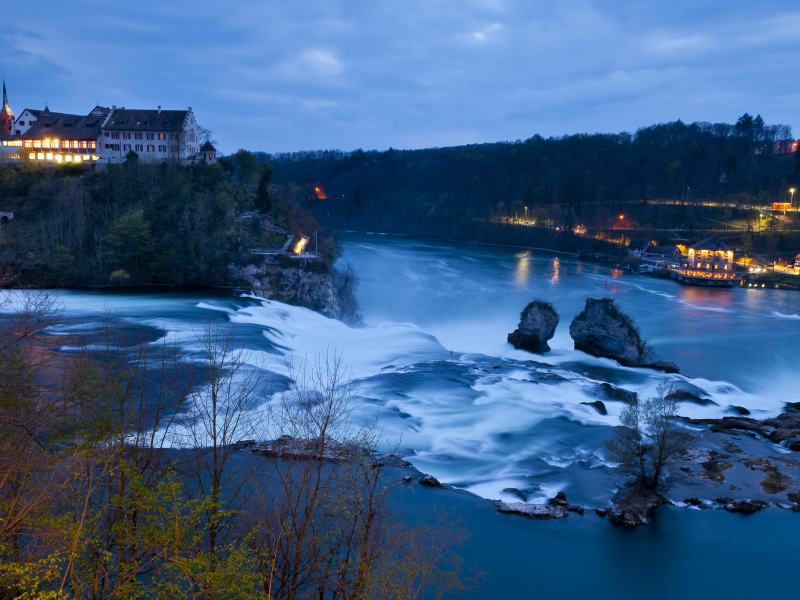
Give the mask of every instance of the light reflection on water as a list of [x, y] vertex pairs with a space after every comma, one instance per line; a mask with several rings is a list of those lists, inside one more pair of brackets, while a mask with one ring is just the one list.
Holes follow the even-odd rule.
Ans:
[[515, 272], [515, 279], [518, 284], [527, 284], [529, 279], [531, 264], [531, 251], [526, 251], [516, 255], [517, 260]]

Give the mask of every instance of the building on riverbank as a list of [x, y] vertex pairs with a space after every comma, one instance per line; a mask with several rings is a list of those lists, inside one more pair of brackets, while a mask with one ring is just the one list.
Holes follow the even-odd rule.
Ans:
[[734, 255], [734, 249], [715, 236], [710, 236], [689, 247], [686, 259], [682, 261], [680, 265], [672, 269], [673, 277], [681, 282], [689, 284], [731, 287], [739, 278], [735, 270]]
[[26, 160], [55, 164], [62, 163], [91, 162], [114, 163], [123, 162], [132, 150], [143, 162], [175, 161], [181, 164], [194, 164], [198, 162], [216, 163], [216, 149], [212, 148], [201, 151], [199, 128], [191, 107], [186, 110], [162, 110], [160, 106], [155, 109], [133, 110], [122, 108], [97, 106], [87, 115], [80, 115], [52, 112], [47, 106], [42, 110], [26, 108], [15, 121], [9, 105], [4, 81], [4, 101], [0, 116], [0, 157], [11, 162]]

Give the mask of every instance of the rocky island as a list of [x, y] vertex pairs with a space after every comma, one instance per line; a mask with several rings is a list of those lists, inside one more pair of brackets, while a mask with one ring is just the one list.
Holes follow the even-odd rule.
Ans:
[[679, 368], [673, 363], [654, 359], [654, 352], [631, 318], [619, 309], [613, 299], [607, 298], [599, 299], [587, 298], [584, 310], [574, 318], [568, 330], [576, 348], [594, 356], [616, 359], [623, 366], [645, 367], [657, 369], [672, 373], [679, 373]]
[[546, 301], [537, 299], [528, 304], [521, 313], [518, 328], [513, 332], [508, 334], [508, 342], [512, 344], [517, 348], [540, 354], [551, 350], [547, 342], [553, 337], [559, 321], [559, 316], [552, 304]]

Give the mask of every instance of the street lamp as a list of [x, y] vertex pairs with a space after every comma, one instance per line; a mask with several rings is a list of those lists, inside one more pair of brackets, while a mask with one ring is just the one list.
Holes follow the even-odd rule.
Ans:
[[795, 188], [791, 188], [790, 191], [791, 194], [790, 207], [793, 207], [793, 195], [795, 191]]

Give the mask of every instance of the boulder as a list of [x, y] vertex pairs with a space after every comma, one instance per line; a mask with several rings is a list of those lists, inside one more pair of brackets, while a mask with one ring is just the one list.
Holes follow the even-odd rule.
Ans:
[[508, 342], [513, 344], [517, 348], [536, 353], [543, 353], [551, 350], [547, 342], [553, 337], [560, 318], [552, 305], [548, 302], [540, 300], [534, 300], [527, 305], [520, 315], [520, 321], [517, 329], [508, 335]]
[[436, 478], [431, 475], [426, 475], [420, 479], [419, 482], [422, 485], [439, 488], [443, 488], [443, 486]]
[[596, 409], [599, 414], [604, 415], [608, 414], [607, 410], [603, 402], [599, 400], [592, 402], [582, 402], [579, 404], [591, 406]]
[[655, 369], [663, 371], [667, 373], [681, 373], [679, 368], [674, 362], [659, 360], [657, 360], [652, 362], [639, 365], [644, 367], [649, 368]]
[[630, 391], [623, 388], [616, 387], [608, 383], [601, 383], [596, 390], [597, 395], [601, 395], [609, 400], [620, 401], [630, 404], [636, 404], [638, 401], [638, 396], [637, 392]]
[[566, 506], [566, 510], [570, 512], [576, 512], [582, 516], [584, 512], [584, 508], [582, 504], [576, 504], [578, 505], [570, 504]]
[[597, 515], [601, 517], [605, 517], [607, 513], [608, 512], [606, 508], [596, 508], [595, 511]]
[[746, 416], [750, 414], [751, 414], [749, 410], [745, 408], [740, 406], [730, 405], [729, 410], [733, 411], [739, 414], [739, 415]]
[[618, 506], [611, 509], [609, 513], [609, 517], [612, 524], [622, 528], [631, 528], [648, 523], [647, 516], [647, 511], [637, 507]]
[[690, 498], [685, 500], [685, 503], [689, 504], [693, 506], [700, 506], [703, 502], [697, 498]]
[[786, 442], [786, 446], [789, 450], [797, 452], [800, 452], [800, 439], [795, 439], [791, 440], [787, 440]]
[[615, 504], [609, 512], [611, 523], [622, 528], [629, 528], [648, 523], [648, 517], [656, 507], [665, 504], [671, 504], [671, 502], [659, 494], [648, 490], [643, 490], [633, 486], [625, 492], [618, 493], [612, 500]]
[[514, 495], [524, 502], [527, 500], [526, 494], [517, 488], [505, 488], [502, 492]]
[[666, 396], [666, 400], [673, 400], [676, 402], [689, 402], [703, 406], [712, 405], [716, 405], [718, 404], [709, 398], [705, 398], [694, 392], [683, 389], [678, 389]]
[[549, 504], [562, 507], [567, 507], [568, 505], [565, 492], [560, 490], [554, 497], [549, 500]]
[[566, 518], [568, 515], [566, 510], [559, 506], [539, 504], [513, 503], [507, 503], [500, 501], [494, 502], [498, 512], [517, 514], [536, 519], [551, 519]]
[[601, 299], [587, 298], [584, 310], [573, 319], [569, 329], [575, 348], [596, 356], [612, 358], [625, 365], [636, 366], [641, 365], [645, 349], [645, 345], [636, 326], [630, 318], [619, 310], [612, 299], [607, 298]]

